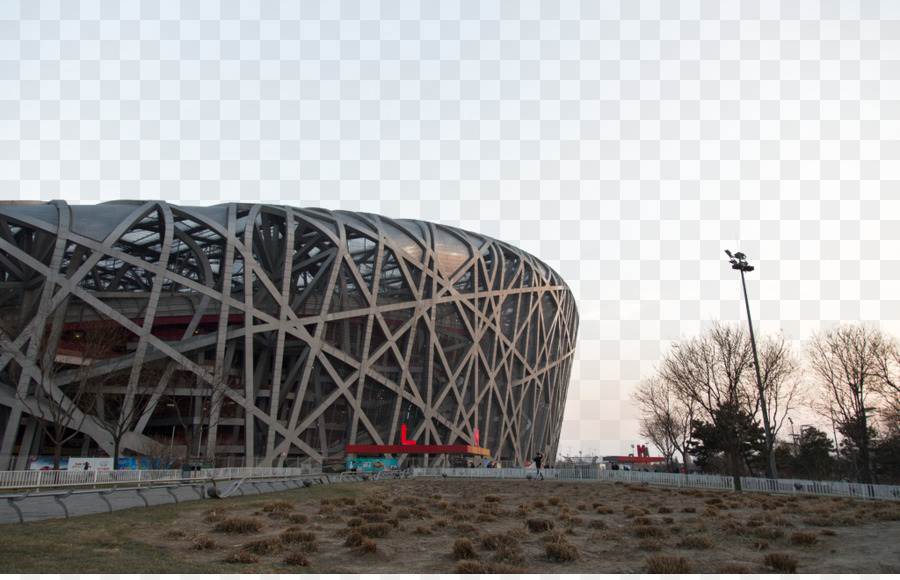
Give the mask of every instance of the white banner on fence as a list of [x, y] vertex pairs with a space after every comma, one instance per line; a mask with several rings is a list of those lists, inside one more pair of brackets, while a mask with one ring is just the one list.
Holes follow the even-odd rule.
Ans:
[[113, 460], [107, 457], [108, 458], [69, 458], [66, 469], [70, 471], [89, 470], [112, 470]]

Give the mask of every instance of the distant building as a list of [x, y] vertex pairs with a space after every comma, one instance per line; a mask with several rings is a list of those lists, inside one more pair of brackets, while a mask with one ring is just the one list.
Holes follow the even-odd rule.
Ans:
[[[556, 272], [534, 257], [501, 241], [438, 224], [358, 213], [243, 203], [184, 208], [162, 201], [108, 203], [75, 207], [59, 202], [0, 204], [0, 468], [21, 468], [46, 445], [32, 407], [41, 383], [56, 403], [89, 417], [79, 428], [77, 456], [114, 452], [111, 436], [98, 425], [124, 416], [114, 409], [141, 406], [121, 443], [127, 455], [141, 455], [159, 444], [191, 451], [190, 455], [252, 465], [340, 462], [348, 445], [399, 445], [402, 426], [418, 444], [467, 445], [490, 449], [492, 459], [522, 466], [539, 448], [546, 457], [556, 457], [579, 320], [572, 292]], [[88, 375], [98, 398], [80, 409], [70, 398], [80, 378]], [[106, 340], [102, 349], [87, 351], [87, 336]]]

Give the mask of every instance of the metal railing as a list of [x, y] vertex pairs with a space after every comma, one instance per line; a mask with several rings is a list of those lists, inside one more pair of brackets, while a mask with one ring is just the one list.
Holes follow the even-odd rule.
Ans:
[[100, 470], [76, 471], [56, 470], [0, 471], [0, 489], [22, 489], [27, 488], [35, 490], [64, 487], [93, 487], [115, 485], [141, 485], [155, 483], [178, 482], [186, 480], [218, 480], [272, 477], [294, 477], [316, 473], [310, 467], [290, 468], [258, 467], [250, 468], [228, 467], [224, 468], [202, 469], [188, 472], [180, 470]]
[[[734, 490], [733, 478], [729, 476], [700, 474], [685, 474], [616, 470], [580, 469], [542, 469], [543, 477], [548, 480], [571, 481], [617, 481], [667, 486], [719, 490]], [[803, 494], [868, 499], [900, 501], [900, 486], [852, 483], [843, 481], [816, 481], [792, 479], [773, 479], [742, 477], [741, 482], [743, 491], [763, 492], [799, 495]], [[517, 468], [410, 468], [410, 477], [445, 477], [491, 479], [533, 479], [536, 473], [535, 469]]]

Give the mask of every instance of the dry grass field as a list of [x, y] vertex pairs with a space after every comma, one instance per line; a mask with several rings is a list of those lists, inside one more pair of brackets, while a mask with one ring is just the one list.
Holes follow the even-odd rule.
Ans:
[[64, 525], [107, 526], [110, 537], [101, 537], [103, 566], [93, 566], [94, 557], [73, 566], [52, 567], [56, 550], [69, 554], [86, 549], [47, 540], [31, 564], [26, 556], [5, 560], [0, 549], [0, 565], [7, 572], [150, 572], [203, 570], [212, 573], [487, 573], [900, 573], [900, 503], [866, 502], [844, 499], [659, 488], [636, 484], [433, 479], [404, 480], [315, 486], [276, 494], [224, 500], [207, 500], [62, 521], [0, 527], [0, 544], [9, 546], [50, 533], [66, 534]]

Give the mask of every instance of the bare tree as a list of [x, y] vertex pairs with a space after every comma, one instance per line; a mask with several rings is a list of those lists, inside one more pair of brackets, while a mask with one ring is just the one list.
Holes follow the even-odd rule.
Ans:
[[113, 455], [114, 465], [118, 463], [123, 441], [126, 435], [131, 432], [142, 415], [150, 410], [158, 399], [171, 373], [164, 361], [157, 363], [146, 363], [141, 366], [134, 366], [128, 371], [109, 374], [103, 383], [102, 388], [97, 394], [97, 408], [95, 420], [98, 426], [110, 436], [113, 442]]
[[[3, 332], [3, 349], [18, 350], [21, 372], [16, 396], [31, 416], [38, 421], [45, 436], [54, 449], [54, 469], [59, 469], [63, 447], [78, 435], [89, 414], [95, 398], [97, 378], [92, 370], [110, 349], [108, 335], [96, 328], [77, 329], [65, 331], [72, 336], [63, 336], [66, 307], [65, 302], [54, 309], [45, 302], [41, 306], [37, 315], [20, 331], [32, 334], [30, 342], [15, 341], [7, 331]], [[24, 352], [15, 346], [17, 342], [26, 347]]]
[[746, 434], [740, 431], [743, 422], [735, 420], [736, 414], [751, 407], [753, 402], [758, 396], [753, 390], [748, 390], [744, 374], [750, 367], [752, 352], [745, 334], [736, 327], [717, 323], [704, 335], [675, 343], [661, 362], [660, 377], [672, 386], [680, 398], [693, 403], [697, 412], [710, 421], [724, 445], [731, 467], [735, 490], [741, 491], [742, 447], [746, 441]]
[[890, 428], [900, 424], [896, 421], [900, 416], [900, 349], [897, 342], [893, 337], [885, 336], [883, 346], [877, 353], [877, 373], [879, 380], [877, 390], [881, 396], [884, 407], [881, 412], [882, 419]]
[[[801, 403], [803, 397], [800, 360], [781, 333], [775, 337], [765, 337], [759, 344], [759, 355], [760, 375], [762, 383], [762, 393], [765, 399], [771, 430], [771, 438], [767, 438], [767, 454], [774, 465], [775, 441], [791, 410]], [[752, 415], [757, 416], [760, 411], [759, 395], [749, 408]], [[748, 390], [756, 389], [755, 376], [747, 376], [752, 383]]]
[[808, 347], [808, 358], [811, 371], [818, 381], [822, 397], [817, 409], [823, 416], [834, 415], [841, 431], [851, 442], [855, 457], [856, 468], [863, 482], [874, 483], [874, 477], [871, 464], [871, 426], [868, 421], [873, 399], [881, 387], [880, 367], [879, 362], [884, 355], [887, 342], [883, 333], [875, 327], [860, 324], [839, 326], [831, 330], [815, 334]]
[[193, 453], [201, 453], [204, 434], [210, 434], [207, 440], [207, 455], [214, 454], [216, 445], [212, 438], [221, 417], [222, 406], [229, 388], [227, 382], [227, 369], [230, 364], [230, 356], [226, 356], [226, 360], [216, 359], [209, 363], [201, 361], [197, 369], [183, 369], [175, 379], [174, 384], [169, 380], [169, 387], [162, 393], [162, 397], [169, 407], [173, 408], [178, 422], [182, 428], [185, 436], [184, 462], [189, 462]]
[[641, 435], [646, 437], [659, 448], [670, 463], [675, 452], [681, 453], [684, 466], [688, 464], [688, 447], [691, 436], [691, 425], [694, 414], [694, 403], [692, 399], [681, 397], [679, 391], [671, 384], [656, 374], [642, 380], [632, 394], [632, 398], [638, 405], [642, 413], [640, 421]]

